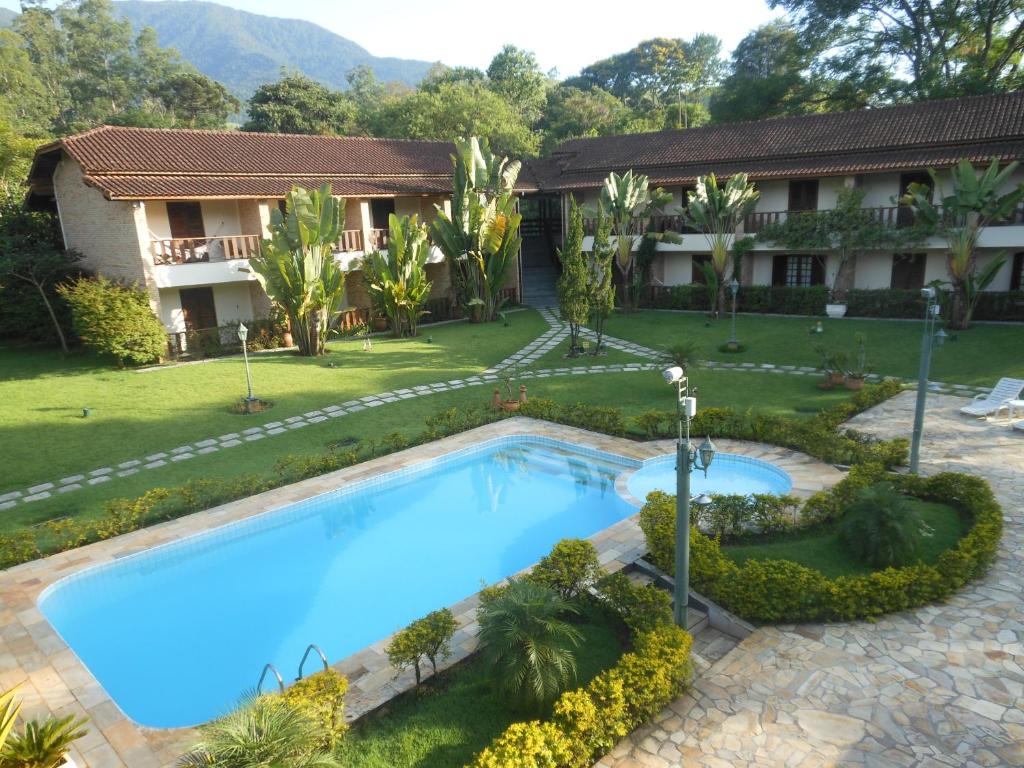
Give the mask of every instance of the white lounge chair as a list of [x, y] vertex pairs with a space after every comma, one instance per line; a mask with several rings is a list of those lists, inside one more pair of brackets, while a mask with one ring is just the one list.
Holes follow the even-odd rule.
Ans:
[[977, 417], [983, 417], [996, 414], [1002, 409], [1007, 407], [1008, 401], [1019, 399], [1024, 391], [1024, 380], [1011, 378], [1001, 378], [991, 392], [977, 395], [973, 402], [961, 408], [961, 413]]

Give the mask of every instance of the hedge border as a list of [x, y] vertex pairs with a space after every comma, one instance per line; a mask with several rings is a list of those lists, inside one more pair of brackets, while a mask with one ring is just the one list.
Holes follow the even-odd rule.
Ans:
[[[955, 547], [942, 553], [935, 564], [918, 563], [900, 568], [890, 568], [868, 574], [830, 579], [818, 571], [787, 560], [750, 560], [738, 565], [721, 553], [719, 542], [691, 528], [691, 579], [694, 587], [733, 613], [748, 620], [766, 623], [866, 620], [944, 600], [967, 583], [985, 572], [995, 557], [1003, 527], [1003, 512], [986, 480], [962, 473], [942, 473], [928, 478], [890, 475], [880, 463], [856, 466], [850, 475], [831, 489], [809, 499], [807, 504], [836, 515], [860, 489], [883, 479], [893, 481], [901, 491], [913, 497], [951, 504], [972, 523]], [[651, 494], [641, 512], [641, 524], [655, 565], [670, 574], [674, 569], [674, 497], [657, 493]]]

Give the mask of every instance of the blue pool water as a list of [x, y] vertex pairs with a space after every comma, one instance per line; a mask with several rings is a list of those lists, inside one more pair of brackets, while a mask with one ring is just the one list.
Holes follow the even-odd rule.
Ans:
[[[792, 481], [788, 474], [770, 463], [738, 455], [718, 453], [714, 458], [706, 476], [697, 469], [691, 474], [691, 491], [693, 495], [704, 493], [731, 494], [744, 494], [763, 493], [786, 494], [792, 489]], [[675, 454], [649, 460], [628, 479], [627, 488], [633, 496], [642, 501], [651, 491], [658, 490], [671, 494], [676, 492]]]
[[[561, 538], [589, 536], [636, 512], [615, 491], [615, 477], [640, 463], [540, 438], [503, 438], [310, 499], [72, 575], [46, 589], [38, 601], [42, 612], [129, 718], [148, 727], [173, 727], [199, 724], [229, 711], [244, 692], [253, 690], [264, 665], [271, 661], [288, 681], [294, 677], [307, 644], [318, 643], [332, 663], [384, 638], [425, 613], [456, 602], [535, 562]], [[738, 457], [719, 456], [713, 465], [707, 485], [721, 492], [786, 491], [789, 483]], [[629, 481], [631, 493], [642, 499], [648, 487], [674, 477], [671, 457], [649, 461]], [[694, 473], [695, 493], [704, 486], [700, 473]]]
[[563, 445], [507, 438], [406, 471], [338, 491], [77, 574], [54, 585], [40, 599], [40, 609], [128, 717], [146, 726], [171, 727], [197, 724], [229, 711], [244, 691], [254, 688], [264, 663], [273, 662], [287, 681], [294, 677], [305, 646], [316, 642], [333, 663], [377, 641], [430, 611], [451, 604], [539, 560], [560, 538], [589, 536], [636, 512], [615, 493], [614, 477], [632, 463], [575, 452]]

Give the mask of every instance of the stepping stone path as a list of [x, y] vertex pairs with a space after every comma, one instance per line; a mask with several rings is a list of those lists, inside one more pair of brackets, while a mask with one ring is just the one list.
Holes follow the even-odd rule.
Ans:
[[[117, 469], [105, 467], [23, 489], [0, 494], [0, 510], [52, 497], [53, 492], [69, 493], [82, 487], [132, 475], [140, 471], [155, 469], [196, 457], [254, 442], [349, 414], [403, 400], [500, 380], [502, 374], [513, 371], [519, 379], [572, 375], [589, 375], [613, 372], [639, 372], [657, 370], [662, 366], [660, 351], [629, 341], [604, 336], [601, 343], [609, 348], [634, 355], [644, 362], [608, 365], [584, 365], [530, 371], [530, 366], [557, 347], [568, 337], [568, 326], [560, 320], [557, 308], [539, 307], [538, 311], [548, 326], [547, 330], [516, 353], [472, 377], [365, 396], [359, 399], [271, 422], [235, 433], [202, 439], [194, 443], [119, 463]], [[748, 363], [744, 364], [709, 362], [706, 367], [800, 375], [819, 372], [815, 369]], [[972, 394], [991, 390], [957, 385], [930, 385], [939, 393], [952, 392]], [[596, 334], [584, 327], [580, 336], [592, 341], [596, 340]], [[872, 375], [869, 380], [878, 381], [882, 378]]]

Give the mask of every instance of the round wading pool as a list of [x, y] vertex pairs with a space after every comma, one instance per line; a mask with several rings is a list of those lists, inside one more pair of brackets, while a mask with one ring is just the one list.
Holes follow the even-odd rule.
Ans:
[[[691, 491], [694, 496], [701, 493], [716, 494], [751, 494], [760, 493], [787, 494], [792, 488], [792, 481], [787, 472], [767, 462], [738, 455], [717, 453], [705, 477], [703, 471], [695, 470], [691, 476]], [[642, 502], [650, 492], [657, 490], [672, 494], [676, 493], [676, 456], [672, 454], [648, 460], [627, 481], [628, 492]]]

